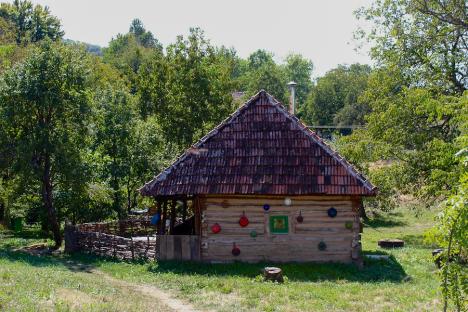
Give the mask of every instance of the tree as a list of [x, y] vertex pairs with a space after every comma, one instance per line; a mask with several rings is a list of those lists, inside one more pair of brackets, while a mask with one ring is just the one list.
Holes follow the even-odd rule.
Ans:
[[249, 81], [247, 92], [250, 96], [255, 94], [262, 89], [266, 91], [272, 95], [277, 99], [284, 104], [288, 105], [287, 94], [287, 80], [282, 70], [279, 66], [274, 63], [270, 64], [269, 63], [262, 66], [254, 71], [250, 72], [248, 77]]
[[158, 50], [162, 50], [162, 46], [158, 41], [153, 35], [151, 32], [146, 30], [141, 20], [139, 19], [134, 19], [131, 24], [129, 31], [129, 34], [133, 34], [137, 40], [139, 44], [146, 48], [154, 48]]
[[38, 42], [46, 38], [56, 41], [61, 39], [63, 37], [64, 33], [61, 28], [61, 24], [59, 19], [51, 15], [48, 7], [43, 7], [39, 5], [33, 5], [29, 0], [15, 0], [12, 4], [6, 3], [1, 3], [0, 8], [0, 17], [11, 23], [15, 30], [15, 36], [16, 44], [23, 45], [30, 43]]
[[461, 0], [450, 0], [446, 1], [434, 0], [401, 0], [397, 1], [381, 0], [375, 2], [370, 8], [358, 10], [357, 16], [373, 22], [374, 28], [368, 33], [361, 31], [357, 34], [368, 39], [374, 44], [370, 53], [379, 66], [400, 68], [404, 76], [410, 81], [412, 86], [431, 88], [443, 93], [461, 95], [468, 87], [468, 33], [466, 7], [466, 2]]
[[273, 54], [264, 50], [259, 49], [248, 56], [247, 62], [248, 70], [252, 72], [253, 71], [259, 70], [261, 67], [274, 65], [275, 63], [273, 59]]
[[316, 85], [311, 88], [311, 91], [305, 104], [301, 110], [301, 114], [306, 121], [311, 124], [328, 125], [358, 125], [364, 123], [364, 115], [369, 112], [369, 107], [367, 103], [360, 100], [361, 95], [367, 87], [367, 81], [371, 70], [369, 65], [353, 64], [349, 66], [340, 65], [336, 68], [329, 71], [324, 76], [317, 79]]
[[142, 200], [138, 195], [137, 188], [141, 187], [146, 182], [153, 178], [155, 173], [159, 172], [168, 166], [173, 160], [174, 155], [177, 155], [177, 151], [172, 149], [171, 144], [165, 144], [163, 134], [160, 125], [155, 117], [149, 117], [145, 120], [137, 120], [133, 129], [131, 141], [129, 146], [130, 154], [129, 165], [130, 170], [125, 180], [124, 186], [126, 195], [127, 205], [127, 209], [129, 210], [137, 206], [138, 200]]
[[176, 42], [167, 48], [167, 60], [168, 68], [166, 88], [167, 92], [165, 103], [157, 108], [156, 115], [167, 141], [173, 142], [180, 148], [185, 148], [225, 118], [232, 110], [232, 92], [234, 87], [231, 78], [231, 66], [224, 63], [215, 50], [205, 38], [203, 32], [199, 28], [191, 29], [187, 39], [179, 36]]
[[97, 91], [95, 97], [97, 104], [97, 127], [95, 143], [95, 149], [103, 160], [103, 170], [101, 178], [107, 180], [113, 192], [113, 209], [118, 215], [120, 220], [126, 215], [126, 211], [122, 209], [123, 205], [122, 187], [129, 175], [130, 169], [132, 165], [130, 160], [131, 158], [130, 147], [135, 120], [135, 112], [133, 99], [123, 86], [114, 87], [109, 84], [105, 89]]
[[14, 169], [21, 175], [32, 179], [40, 185], [40, 191], [43, 208], [46, 213], [57, 249], [63, 240], [60, 231], [60, 222], [54, 199], [55, 192], [66, 185], [65, 180], [75, 180], [76, 175], [80, 175], [81, 149], [86, 133], [86, 121], [90, 116], [87, 78], [89, 73], [86, 58], [82, 52], [65, 47], [60, 44], [45, 40], [21, 63], [6, 71], [0, 81], [0, 113], [5, 126], [5, 131], [15, 152]]
[[135, 95], [138, 91], [138, 73], [142, 65], [148, 62], [156, 55], [162, 55], [162, 45], [153, 37], [152, 33], [145, 30], [140, 20], [136, 19], [131, 24], [129, 33], [125, 34], [118, 34], [116, 38], [111, 40], [108, 47], [103, 49], [103, 61], [117, 68], [129, 83], [130, 92]]
[[166, 87], [168, 71], [168, 65], [164, 55], [158, 51], [151, 55], [145, 60], [143, 62], [138, 70], [136, 81], [137, 93], [138, 100], [137, 104], [140, 117], [145, 120], [150, 116], [153, 115], [164, 107], [166, 100]]
[[296, 90], [296, 99], [298, 107], [305, 104], [308, 95], [312, 87], [311, 75], [313, 69], [313, 65], [312, 61], [305, 59], [301, 55], [297, 54], [291, 54], [286, 57], [284, 68], [285, 67], [286, 80], [293, 81], [297, 83]]

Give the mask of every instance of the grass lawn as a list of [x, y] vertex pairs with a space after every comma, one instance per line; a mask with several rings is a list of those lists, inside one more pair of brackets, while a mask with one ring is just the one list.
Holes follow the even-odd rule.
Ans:
[[[0, 235], [0, 310], [13, 311], [57, 310], [112, 311], [144, 311], [149, 310], [168, 311], [167, 307], [127, 288], [114, 285], [94, 274], [86, 272], [90, 267], [116, 279], [137, 284], [155, 285], [201, 310], [232, 311], [438, 311], [441, 307], [438, 279], [431, 255], [432, 246], [424, 246], [422, 233], [432, 225], [434, 212], [426, 211], [415, 216], [413, 212], [406, 211], [371, 220], [364, 229], [363, 246], [365, 253], [385, 253], [391, 256], [390, 261], [365, 261], [365, 267], [361, 271], [352, 265], [326, 264], [279, 264], [288, 278], [285, 284], [264, 283], [260, 277], [260, 270], [267, 264], [206, 264], [169, 262], [140, 264], [115, 262], [85, 255], [63, 256], [34, 256], [15, 251], [16, 247], [24, 246], [42, 240], [32, 235], [20, 237], [5, 232]], [[381, 250], [376, 241], [382, 238], [400, 238], [405, 240], [406, 248], [392, 250]], [[86, 264], [86, 270], [78, 269], [74, 263]]]

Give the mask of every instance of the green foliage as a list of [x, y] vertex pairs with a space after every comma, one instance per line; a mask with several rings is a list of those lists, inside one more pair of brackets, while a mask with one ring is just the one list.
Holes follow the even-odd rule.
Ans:
[[441, 279], [441, 284], [444, 301], [444, 311], [446, 311], [449, 301], [453, 304], [457, 311], [466, 311], [466, 304], [468, 289], [468, 270], [466, 264], [468, 260], [468, 243], [467, 239], [468, 233], [468, 174], [465, 172], [455, 193], [447, 199], [444, 205], [444, 210], [437, 216], [437, 224], [428, 235], [429, 240], [437, 243], [440, 247], [444, 248], [444, 252], [440, 257], [442, 267], [440, 271]]
[[129, 149], [134, 125], [134, 119], [135, 111], [132, 97], [123, 86], [116, 88], [108, 85], [105, 89], [97, 90], [95, 94], [95, 99], [97, 112], [95, 117], [97, 121], [95, 139], [96, 151], [102, 158], [102, 166], [103, 170], [101, 179], [109, 181], [109, 185], [113, 190], [113, 208], [118, 214], [121, 219], [126, 213], [122, 211], [123, 203], [121, 189], [128, 174], [131, 166]]
[[370, 72], [370, 67], [367, 65], [354, 64], [350, 66], [345, 66], [341, 65], [334, 69], [328, 72], [322, 77], [318, 78], [316, 83], [312, 88], [305, 105], [300, 109], [301, 115], [308, 124], [329, 125], [359, 125], [364, 123], [364, 115], [368, 113], [370, 109], [366, 101], [363, 101], [359, 98], [366, 88], [368, 79]]
[[372, 112], [366, 116], [367, 123], [365, 129], [356, 131], [350, 136], [341, 139], [342, 153], [355, 163], [360, 163], [362, 168], [366, 168], [377, 160], [385, 160], [395, 163], [402, 169], [394, 185], [395, 189], [400, 193], [413, 195], [431, 201], [436, 196], [447, 195], [459, 178], [459, 162], [454, 155], [458, 148], [455, 142], [461, 125], [461, 116], [466, 116], [466, 96], [459, 97], [434, 93], [427, 89], [407, 87], [400, 76], [392, 71], [378, 70], [371, 75], [368, 83], [369, 87], [360, 98], [369, 104]]
[[274, 63], [266, 63], [266, 64], [251, 72], [250, 71], [248, 76], [249, 82], [247, 90], [247, 93], [251, 96], [255, 94], [260, 90], [264, 90], [271, 94], [282, 103], [286, 104], [288, 103], [287, 96], [286, 91], [287, 93], [287, 80], [282, 70], [279, 66]]
[[129, 34], [133, 34], [137, 40], [140, 45], [146, 48], [154, 48], [159, 50], [163, 49], [161, 45], [151, 32], [146, 30], [141, 20], [137, 19], [134, 19], [131, 24], [129, 31]]
[[0, 17], [0, 44], [6, 44], [13, 43], [15, 39], [14, 27], [12, 23], [7, 19], [1, 16]]
[[441, 1], [435, 0], [377, 0], [370, 8], [358, 10], [357, 17], [373, 21], [373, 29], [367, 34], [363, 32], [357, 32], [358, 36], [366, 36], [373, 45], [371, 52], [378, 65], [399, 68], [403, 76], [415, 87], [424, 87], [444, 93], [455, 94], [462, 94], [467, 86], [468, 68], [467, 64], [468, 46], [468, 22], [466, 12], [466, 2], [458, 0]]
[[299, 54], [289, 54], [285, 60], [284, 69], [287, 81], [293, 81], [297, 83], [296, 90], [296, 102], [298, 107], [306, 103], [306, 99], [312, 87], [311, 75], [313, 70], [313, 65], [312, 61], [306, 59]]
[[61, 24], [58, 18], [51, 15], [49, 9], [40, 5], [33, 5], [33, 3], [27, 0], [16, 0], [11, 3], [1, 3], [0, 8], [0, 18], [9, 23], [9, 24], [14, 30], [16, 44], [21, 45], [38, 42], [44, 39], [48, 38], [55, 41], [61, 39], [65, 33], [61, 29]]
[[111, 40], [108, 47], [103, 49], [103, 61], [118, 69], [118, 70], [126, 79], [129, 83], [130, 93], [135, 94], [138, 90], [138, 73], [142, 65], [148, 62], [156, 54], [162, 54], [162, 47], [157, 40], [153, 36], [151, 32], [146, 31], [141, 21], [137, 19], [135, 19], [130, 27], [129, 33], [125, 34], [118, 34], [116, 38]]
[[167, 61], [162, 53], [156, 52], [144, 61], [138, 71], [136, 80], [138, 101], [137, 104], [139, 113], [141, 118], [145, 119], [154, 114], [161, 114], [165, 107], [167, 93], [166, 88], [167, 78], [169, 69]]
[[219, 58], [215, 49], [204, 36], [203, 32], [196, 28], [191, 30], [187, 39], [179, 36], [176, 42], [167, 48], [167, 61], [168, 67], [166, 87], [166, 103], [157, 108], [156, 114], [166, 138], [183, 148], [187, 147], [220, 122], [233, 110], [231, 93], [233, 89], [233, 84], [231, 80], [231, 66], [222, 62], [223, 58]]

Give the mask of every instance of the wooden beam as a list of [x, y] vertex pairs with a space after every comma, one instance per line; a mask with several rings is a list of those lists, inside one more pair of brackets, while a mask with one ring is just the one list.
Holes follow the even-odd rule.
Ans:
[[167, 200], [163, 200], [162, 204], [163, 206], [162, 223], [162, 229], [161, 234], [164, 235], [166, 234], [166, 229], [167, 211]]
[[170, 225], [170, 234], [173, 235], [174, 231], [176, 215], [176, 199], [172, 199], [174, 200], [171, 200], [171, 208]]
[[162, 222], [163, 214], [162, 207], [162, 203], [161, 199], [158, 199], [156, 204], [157, 206], [157, 212], [159, 215], [160, 216], [156, 226], [157, 226], [157, 234], [161, 235], [162, 233]]
[[187, 198], [185, 198], [181, 201], [183, 202], [182, 213], [182, 221], [185, 222], [187, 217]]

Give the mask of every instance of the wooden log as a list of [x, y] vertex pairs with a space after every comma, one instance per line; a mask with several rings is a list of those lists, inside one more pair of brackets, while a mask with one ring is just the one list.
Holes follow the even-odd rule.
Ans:
[[271, 281], [281, 283], [285, 282], [284, 281], [284, 280], [281, 269], [276, 267], [265, 267], [263, 270], [264, 280], [267, 281]]

